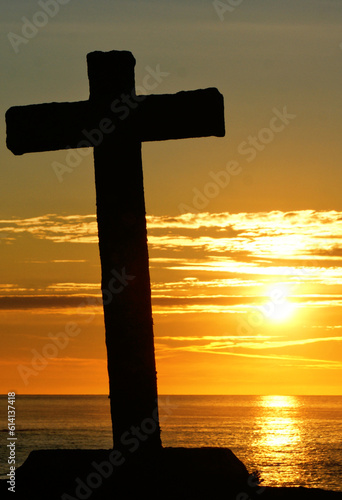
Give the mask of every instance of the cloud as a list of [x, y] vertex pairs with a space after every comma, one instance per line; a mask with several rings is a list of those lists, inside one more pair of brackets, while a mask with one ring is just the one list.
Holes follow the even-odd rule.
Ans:
[[[289, 212], [278, 211], [251, 213], [212, 213], [186, 214], [174, 216], [148, 216], [147, 220], [154, 313], [233, 313], [245, 311], [247, 307], [256, 306], [267, 300], [267, 287], [273, 284], [291, 284], [290, 300], [302, 306], [341, 306], [342, 302], [337, 288], [329, 290], [323, 287], [336, 287], [342, 284], [342, 268], [340, 264], [342, 249], [342, 212], [302, 210]], [[57, 245], [64, 245], [63, 258], [37, 259], [34, 264], [49, 262], [50, 268], [56, 266], [56, 275], [60, 275], [59, 282], [51, 282], [36, 288], [36, 299], [32, 298], [34, 290], [10, 283], [0, 284], [0, 294], [13, 298], [0, 300], [0, 308], [39, 307], [71, 307], [78, 300], [87, 296], [98, 297], [100, 284], [87, 284], [65, 275], [65, 282], [58, 266], [66, 262], [87, 264], [86, 259], [68, 259], [68, 244], [98, 245], [96, 215], [64, 215], [48, 214], [37, 217], [0, 220], [0, 234], [7, 235], [9, 245], [23, 244], [25, 238], [50, 241]], [[26, 261], [28, 267], [32, 262]]]
[[[193, 249], [199, 248], [210, 253], [226, 253], [233, 257], [242, 253], [258, 258], [273, 259], [301, 259], [305, 258], [329, 259], [340, 256], [342, 251], [342, 212], [332, 211], [327, 212], [308, 210], [293, 212], [280, 212], [282, 211], [231, 214], [227, 213], [212, 214], [208, 213], [194, 214], [185, 214], [177, 216], [147, 216], [149, 240], [151, 248], [178, 249], [189, 247]], [[95, 215], [77, 215], [67, 216], [49, 214], [35, 218], [0, 220], [0, 234], [13, 238], [27, 234], [40, 239], [47, 239], [59, 243], [97, 243], [97, 227]]]
[[163, 336], [158, 339], [167, 340], [175, 342], [196, 342], [211, 341], [208, 345], [211, 349], [214, 345], [219, 348], [226, 347], [241, 347], [251, 349], [266, 349], [292, 346], [297, 345], [302, 345], [319, 342], [328, 342], [335, 341], [340, 342], [342, 341], [342, 337], [324, 337], [293, 340], [281, 340], [283, 341], [274, 340], [274, 338], [280, 338], [280, 336], [264, 336], [260, 335], [256, 336], [250, 335], [251, 336], [231, 335], [227, 336], [223, 335], [224, 336]]
[[0, 310], [28, 310], [43, 309], [47, 310], [64, 309], [77, 309], [80, 314], [82, 309], [89, 307], [101, 307], [101, 296], [64, 295], [58, 296], [40, 295], [42, 296], [32, 295], [25, 295], [23, 296], [18, 295], [14, 296], [4, 296], [0, 297]]
[[64, 216], [52, 214], [48, 214], [39, 217], [31, 218], [0, 220], [0, 235], [5, 234], [7, 238], [11, 238], [11, 242], [15, 238], [26, 236], [50, 240], [56, 243], [98, 243], [97, 232], [96, 215], [84, 215]]
[[[314, 359], [300, 356], [275, 353], [269, 354], [255, 354], [247, 351], [277, 349], [323, 342], [342, 342], [342, 337], [326, 337], [292, 340], [274, 340], [275, 336], [188, 336], [167, 336], [156, 338], [157, 345], [165, 355], [168, 348], [173, 354], [178, 351], [184, 351], [194, 353], [205, 353], [230, 356], [276, 360], [283, 362], [290, 362], [302, 364], [305, 366], [325, 368], [327, 367], [331, 368], [342, 369], [342, 362], [322, 359]], [[234, 351], [239, 348], [239, 352]]]

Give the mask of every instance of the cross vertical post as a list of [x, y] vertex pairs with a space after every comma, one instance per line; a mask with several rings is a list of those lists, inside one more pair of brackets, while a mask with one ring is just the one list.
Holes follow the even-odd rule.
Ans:
[[[161, 446], [158, 414], [156, 372], [154, 349], [150, 283], [141, 150], [141, 142], [133, 130], [126, 130], [124, 136], [120, 134], [104, 136], [103, 141], [94, 150], [97, 214], [100, 253], [102, 272], [102, 286], [108, 362], [109, 384], [114, 443], [115, 448], [121, 446], [126, 434], [146, 421], [155, 428], [140, 445], [149, 448], [157, 448]], [[129, 52], [113, 52], [109, 54], [93, 53], [88, 55], [88, 72], [90, 87], [90, 101], [95, 103], [97, 111], [103, 107], [101, 116], [106, 116], [111, 104], [123, 94], [132, 96], [135, 92], [134, 77], [135, 60]]]

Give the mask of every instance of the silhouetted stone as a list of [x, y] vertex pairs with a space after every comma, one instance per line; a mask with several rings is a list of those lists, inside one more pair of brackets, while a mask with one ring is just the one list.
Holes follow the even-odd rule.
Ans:
[[192, 493], [203, 494], [219, 493], [223, 487], [225, 491], [239, 491], [243, 488], [248, 488], [249, 474], [245, 467], [230, 450], [215, 448], [163, 448], [158, 452], [142, 456], [134, 453], [126, 458], [124, 462], [111, 467], [110, 456], [113, 450], [47, 450], [32, 452], [22, 467], [17, 470], [17, 484], [16, 499], [27, 498], [58, 500], [68, 500], [79, 497], [84, 493], [84, 498], [88, 494], [91, 500], [102, 499], [123, 498], [132, 499], [136, 497], [143, 498], [143, 494], [148, 494], [149, 499], [158, 498], [162, 499], [195, 498]]
[[152, 430], [141, 444], [141, 448], [158, 450], [161, 445], [158, 413], [152, 313], [141, 151], [141, 141], [149, 141], [214, 135], [224, 136], [223, 98], [216, 88], [161, 96], [136, 96], [134, 78], [135, 59], [130, 52], [111, 51], [107, 53], [94, 52], [87, 55], [90, 96], [88, 101], [72, 103], [54, 103], [10, 108], [6, 114], [7, 128], [7, 145], [15, 154], [90, 146], [94, 146], [95, 172], [99, 244], [102, 272], [102, 285], [113, 433], [115, 447], [120, 448], [125, 437], [134, 428], [144, 425]]
[[[256, 483], [255, 479], [229, 449], [215, 448], [163, 448], [158, 452], [146, 455], [133, 454], [125, 459], [124, 463], [110, 468], [110, 456], [113, 450], [46, 450], [32, 452], [22, 467], [17, 470], [17, 489], [15, 496], [16, 500], [73, 500], [77, 499], [104, 500], [142, 498], [146, 495], [149, 500], [182, 500], [197, 499], [214, 500], [218, 499], [231, 500], [247, 500], [252, 499], [273, 500], [342, 500], [342, 493], [313, 488], [293, 487], [265, 487]], [[6, 490], [6, 484], [3, 480], [0, 484], [0, 497]], [[11, 493], [8, 498], [14, 497]]]
[[122, 121], [118, 114], [107, 108], [104, 114], [89, 101], [83, 101], [71, 103], [53, 103], [11, 107], [6, 114], [7, 132], [7, 147], [16, 155], [33, 152], [49, 151], [82, 147], [95, 146], [84, 131], [98, 130], [101, 120], [106, 117], [112, 121], [116, 128], [116, 136], [123, 135], [127, 128], [135, 131], [136, 136], [141, 142], [158, 141], [212, 136], [223, 137], [225, 133], [223, 114], [223, 96], [214, 88], [189, 91], [182, 91], [175, 94], [139, 96], [139, 101], [136, 109], [130, 109], [130, 115]]

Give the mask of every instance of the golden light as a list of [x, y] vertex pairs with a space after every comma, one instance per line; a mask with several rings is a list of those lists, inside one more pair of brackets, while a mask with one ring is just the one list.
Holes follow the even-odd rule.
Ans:
[[282, 395], [269, 395], [265, 396], [261, 396], [261, 399], [260, 406], [267, 408], [293, 408], [298, 406], [298, 402], [296, 398], [297, 397], [292, 396]]
[[284, 303], [276, 305], [274, 309], [269, 318], [271, 320], [275, 322], [282, 322], [287, 320], [290, 319], [295, 309], [295, 306], [286, 300]]
[[290, 447], [301, 440], [300, 431], [297, 425], [296, 420], [293, 416], [291, 410], [295, 410], [298, 406], [298, 402], [294, 396], [263, 396], [260, 405], [265, 409], [262, 421], [262, 437], [261, 435], [259, 445], [276, 449]]
[[289, 320], [292, 316], [296, 308], [295, 304], [292, 303], [287, 299], [290, 294], [289, 286], [285, 284], [278, 284], [276, 285], [272, 285], [268, 291], [267, 295], [269, 296], [270, 300], [260, 308], [265, 317], [269, 320], [277, 323], [282, 322]]

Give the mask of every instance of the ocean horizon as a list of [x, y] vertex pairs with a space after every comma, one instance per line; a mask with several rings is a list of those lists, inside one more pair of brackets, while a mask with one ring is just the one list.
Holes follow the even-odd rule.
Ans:
[[[179, 395], [159, 395], [158, 400], [162, 442], [164, 447], [218, 447], [229, 448], [246, 466], [249, 472], [258, 471], [264, 486], [306, 486], [342, 492], [342, 396], [315, 396]], [[20, 395], [16, 394], [16, 469], [24, 462], [31, 451], [42, 449], [109, 449], [113, 446], [109, 399], [107, 395]], [[0, 402], [2, 421], [1, 425], [0, 476], [3, 480], [9, 471], [7, 440], [8, 435], [7, 420], [7, 395], [1, 395]]]

